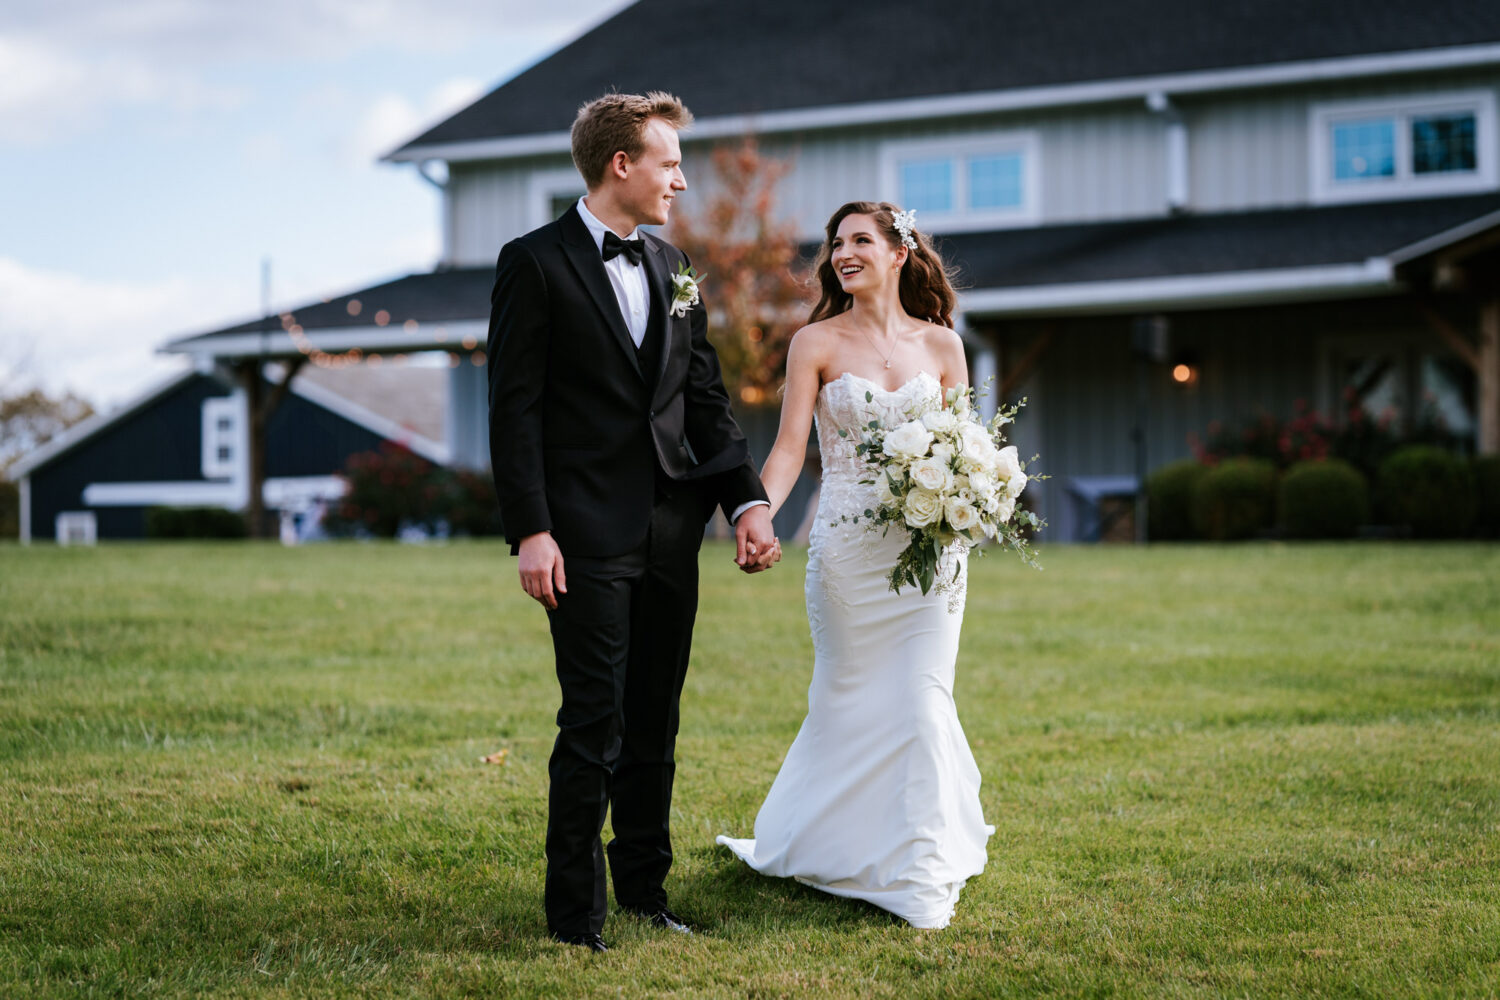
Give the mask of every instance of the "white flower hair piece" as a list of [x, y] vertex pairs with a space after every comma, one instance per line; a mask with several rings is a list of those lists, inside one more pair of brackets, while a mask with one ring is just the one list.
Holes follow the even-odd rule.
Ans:
[[915, 210], [893, 212], [893, 226], [900, 233], [902, 244], [912, 251], [918, 249], [918, 245], [913, 235], [915, 228]]

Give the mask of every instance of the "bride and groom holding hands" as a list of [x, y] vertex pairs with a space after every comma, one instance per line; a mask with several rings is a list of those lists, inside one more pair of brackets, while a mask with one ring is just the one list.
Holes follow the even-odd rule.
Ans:
[[[796, 482], [815, 420], [822, 459], [820, 500], [808, 551], [806, 598], [814, 649], [808, 713], [747, 839], [717, 838], [752, 867], [838, 895], [869, 901], [922, 928], [947, 925], [964, 881], [983, 870], [989, 833], [980, 811], [978, 773], [951, 696], [962, 612], [963, 551], [957, 547], [956, 593], [892, 593], [888, 579], [903, 542], [848, 521], [866, 510], [876, 489], [854, 447], [871, 419], [893, 424], [944, 406], [944, 390], [969, 381], [962, 346], [950, 327], [956, 299], [941, 260], [907, 214], [886, 203], [850, 202], [830, 219], [816, 266], [820, 300], [790, 346], [779, 434], [759, 476], [733, 419], [691, 264], [679, 249], [639, 227], [664, 225], [684, 182], [678, 133], [692, 116], [675, 96], [608, 94], [581, 107], [572, 129], [572, 155], [589, 193], [557, 220], [506, 244], [499, 254], [488, 343], [491, 459], [501, 510], [524, 590], [547, 609], [561, 694], [556, 742], [550, 760], [544, 905], [549, 932], [560, 941], [603, 952], [607, 872], [620, 909], [671, 931], [692, 932], [671, 908], [663, 886], [673, 858], [669, 824], [678, 712], [697, 604], [698, 558], [706, 521], [717, 505], [735, 525], [735, 562], [748, 574], [770, 569], [781, 557], [771, 520]], [[600, 837], [607, 814], [615, 833], [606, 853]]]

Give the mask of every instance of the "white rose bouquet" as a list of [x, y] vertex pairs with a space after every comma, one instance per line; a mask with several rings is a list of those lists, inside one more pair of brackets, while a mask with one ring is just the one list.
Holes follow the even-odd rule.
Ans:
[[945, 549], [958, 544], [969, 548], [988, 538], [1015, 550], [1027, 564], [1040, 569], [1023, 531], [1042, 527], [1044, 523], [1032, 512], [1017, 508], [1017, 501], [1029, 480], [1015, 447], [1005, 444], [1003, 431], [1026, 401], [1003, 408], [986, 425], [975, 408], [976, 394], [968, 385], [946, 389], [943, 408], [933, 409], [891, 427], [872, 419], [862, 431], [855, 452], [869, 464], [873, 477], [862, 482], [876, 487], [876, 504], [851, 520], [863, 520], [883, 534], [895, 526], [908, 532], [909, 540], [890, 573], [890, 588], [897, 593], [904, 584], [917, 585], [925, 595], [936, 585], [941, 593], [957, 581], [940, 577], [939, 567]]

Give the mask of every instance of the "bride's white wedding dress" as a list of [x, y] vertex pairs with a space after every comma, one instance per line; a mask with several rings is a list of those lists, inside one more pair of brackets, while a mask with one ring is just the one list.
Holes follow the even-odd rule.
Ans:
[[943, 404], [941, 382], [924, 371], [893, 392], [849, 373], [820, 387], [815, 413], [823, 467], [819, 506], [810, 540], [805, 595], [815, 654], [807, 715], [756, 819], [753, 839], [716, 838], [762, 874], [789, 877], [835, 895], [867, 900], [924, 929], [947, 926], [965, 880], [983, 871], [991, 827], [984, 824], [979, 799], [980, 775], [959, 722], [952, 693], [966, 574], [959, 554], [959, 593], [939, 595], [905, 587], [899, 595], [889, 591], [888, 575], [907, 538], [895, 529], [887, 535], [838, 520], [872, 507], [873, 487], [858, 482], [870, 475], [855, 451], [860, 429], [877, 416], [890, 426]]

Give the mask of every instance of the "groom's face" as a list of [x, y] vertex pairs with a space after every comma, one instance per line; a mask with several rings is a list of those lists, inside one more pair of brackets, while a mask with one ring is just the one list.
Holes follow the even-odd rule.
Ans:
[[687, 187], [681, 168], [681, 151], [676, 130], [660, 119], [653, 118], [647, 121], [644, 130], [644, 149], [640, 157], [629, 164], [619, 192], [621, 205], [632, 213], [637, 224], [662, 225], [667, 222], [673, 199]]

